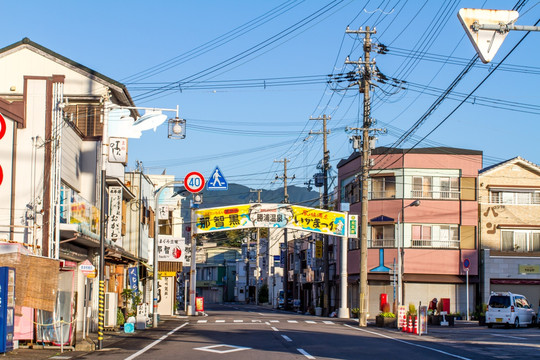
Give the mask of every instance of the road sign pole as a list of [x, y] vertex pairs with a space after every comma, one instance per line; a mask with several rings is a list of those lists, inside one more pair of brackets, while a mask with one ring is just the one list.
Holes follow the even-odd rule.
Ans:
[[467, 316], [466, 318], [468, 322], [470, 320], [469, 315], [469, 270], [467, 267], [466, 272], [466, 294], [467, 300], [466, 304], [467, 308]]

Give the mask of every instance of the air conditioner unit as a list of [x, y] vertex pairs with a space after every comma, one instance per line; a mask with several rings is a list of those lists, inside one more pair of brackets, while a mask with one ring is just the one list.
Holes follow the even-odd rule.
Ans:
[[115, 327], [117, 324], [117, 314], [118, 298], [116, 293], [112, 292], [106, 292], [105, 295], [104, 321], [104, 327]]

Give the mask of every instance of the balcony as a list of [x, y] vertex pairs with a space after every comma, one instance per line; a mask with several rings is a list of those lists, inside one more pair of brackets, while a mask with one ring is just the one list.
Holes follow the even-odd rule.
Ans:
[[392, 239], [369, 239], [368, 242], [368, 248], [392, 248], [397, 247], [396, 241], [393, 237]]
[[60, 228], [65, 230], [74, 229], [79, 233], [93, 239], [99, 240], [100, 226], [100, 213], [99, 209], [86, 200], [73, 190], [66, 187], [62, 187], [61, 192], [60, 215]]
[[458, 249], [460, 244], [459, 240], [414, 240], [413, 238], [412, 243], [412, 247], [415, 248], [443, 248]]
[[369, 193], [369, 200], [382, 199], [394, 199], [396, 196], [395, 190], [391, 190], [393, 191], [373, 191]]

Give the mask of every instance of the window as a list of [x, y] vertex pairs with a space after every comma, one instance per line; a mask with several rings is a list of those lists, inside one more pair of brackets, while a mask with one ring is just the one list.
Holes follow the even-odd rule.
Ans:
[[371, 181], [371, 199], [395, 198], [396, 192], [396, 182], [394, 176], [384, 176], [380, 177], [373, 177]]
[[452, 178], [447, 177], [440, 178], [440, 199], [459, 199], [459, 178], [455, 177]]
[[387, 225], [377, 225], [371, 226], [371, 243], [369, 247], [395, 247], [395, 237], [394, 232], [395, 228], [393, 224]]
[[533, 252], [540, 251], [540, 230], [501, 230], [501, 251], [524, 252]]
[[99, 105], [87, 104], [70, 104], [63, 109], [65, 120], [73, 124], [86, 136], [102, 136], [103, 125], [101, 122], [101, 108]]
[[459, 227], [456, 225], [412, 225], [412, 247], [450, 248], [459, 248]]
[[432, 185], [432, 177], [420, 176], [414, 176], [412, 186], [412, 198], [432, 198], [432, 192], [433, 194]]
[[540, 205], [540, 191], [536, 190], [525, 190], [521, 191], [513, 190], [490, 190], [490, 202], [497, 204], [504, 204], [527, 205]]
[[357, 181], [352, 181], [344, 186], [343, 201], [344, 202], [355, 203], [360, 201], [360, 189], [359, 185]]

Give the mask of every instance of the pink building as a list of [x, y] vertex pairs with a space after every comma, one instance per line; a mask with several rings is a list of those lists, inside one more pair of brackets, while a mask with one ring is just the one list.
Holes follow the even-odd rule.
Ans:
[[[398, 276], [392, 275], [398, 273], [398, 245], [402, 248], [402, 304], [426, 305], [434, 298], [450, 298], [450, 311], [466, 313], [467, 309], [465, 264], [469, 263], [469, 311], [474, 310], [478, 276], [478, 246], [477, 235], [478, 217], [477, 184], [478, 172], [482, 167], [482, 151], [442, 147], [410, 149], [399, 149], [380, 147], [372, 151], [368, 193], [368, 283], [369, 315], [372, 319], [379, 313], [380, 294], [386, 294], [390, 304], [398, 300]], [[350, 213], [361, 215], [361, 154], [357, 152], [338, 163], [338, 203], [350, 203]], [[350, 239], [348, 255], [349, 292], [348, 297], [348, 308], [358, 308], [358, 287], [360, 252], [359, 239]]]

